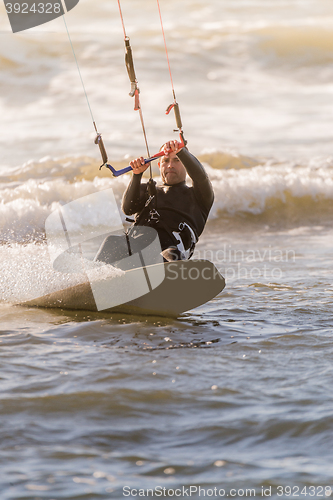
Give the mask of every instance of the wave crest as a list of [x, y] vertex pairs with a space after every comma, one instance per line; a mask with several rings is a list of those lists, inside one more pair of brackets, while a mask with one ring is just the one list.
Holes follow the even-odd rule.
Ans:
[[[214, 189], [215, 201], [210, 216], [210, 220], [221, 220], [265, 222], [272, 224], [298, 224], [305, 220], [318, 224], [318, 221], [330, 221], [333, 205], [333, 158], [313, 159], [310, 163], [278, 162], [264, 159], [258, 160], [231, 152], [216, 151], [203, 154], [200, 158], [205, 164]], [[45, 221], [51, 212], [71, 201], [101, 190], [112, 188], [119, 207], [122, 195], [129, 181], [130, 174], [113, 179], [106, 168], [99, 172], [96, 161], [86, 157], [58, 160], [46, 158], [37, 162], [31, 162], [13, 171], [4, 172], [0, 179], [0, 220], [1, 228], [0, 239], [1, 243], [37, 241], [45, 238]], [[85, 224], [89, 226], [96, 224], [96, 213], [88, 213]], [[103, 211], [103, 205], [96, 210]]]

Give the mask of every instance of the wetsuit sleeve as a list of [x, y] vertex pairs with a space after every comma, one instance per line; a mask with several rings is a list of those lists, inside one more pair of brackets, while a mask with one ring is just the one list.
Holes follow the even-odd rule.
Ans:
[[177, 154], [177, 155], [185, 167], [186, 170], [193, 182], [193, 186], [195, 195], [200, 205], [204, 208], [209, 212], [214, 200], [214, 194], [213, 190], [212, 185], [206, 172], [203, 166], [196, 157], [191, 154], [186, 148], [182, 148]]
[[141, 211], [144, 207], [146, 200], [146, 184], [141, 185], [142, 174], [133, 174], [130, 182], [123, 196], [122, 201], [122, 208], [123, 212], [127, 215], [132, 215]]

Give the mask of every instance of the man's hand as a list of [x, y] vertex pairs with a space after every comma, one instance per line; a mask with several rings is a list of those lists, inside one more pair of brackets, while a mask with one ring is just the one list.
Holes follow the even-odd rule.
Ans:
[[130, 162], [130, 166], [132, 167], [134, 175], [135, 174], [140, 174], [144, 172], [149, 167], [150, 163], [145, 164], [144, 162], [144, 158], [142, 157], [140, 157]]
[[178, 140], [172, 140], [174, 141], [169, 141], [164, 144], [162, 151], [163, 151], [165, 156], [167, 156], [172, 153], [176, 153], [176, 154], [183, 148], [183, 144], [177, 141]]
[[[164, 156], [168, 156], [173, 153], [177, 153], [184, 147], [182, 143], [177, 141], [178, 140], [172, 140], [174, 141], [169, 141], [165, 143], [161, 150], [163, 152]], [[145, 164], [144, 162], [144, 158], [140, 157], [130, 162], [130, 166], [132, 167], [134, 175], [135, 174], [140, 174], [142, 173], [149, 168], [150, 163]]]

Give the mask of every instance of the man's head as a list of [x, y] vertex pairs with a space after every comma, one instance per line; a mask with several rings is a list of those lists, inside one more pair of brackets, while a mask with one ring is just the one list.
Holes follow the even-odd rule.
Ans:
[[[177, 184], [185, 180], [186, 176], [186, 170], [183, 164], [177, 156], [175, 152], [170, 152], [161, 158], [158, 164], [163, 183], [168, 185], [172, 185]], [[161, 150], [164, 148], [162, 146]]]

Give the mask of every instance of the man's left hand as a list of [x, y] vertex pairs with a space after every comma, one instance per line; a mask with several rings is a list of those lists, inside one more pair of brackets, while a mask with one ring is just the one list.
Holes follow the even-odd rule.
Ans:
[[176, 154], [183, 148], [183, 144], [182, 144], [176, 140], [172, 140], [174, 141], [169, 141], [165, 143], [162, 150], [163, 150], [165, 156], [167, 156], [172, 153], [176, 153]]

